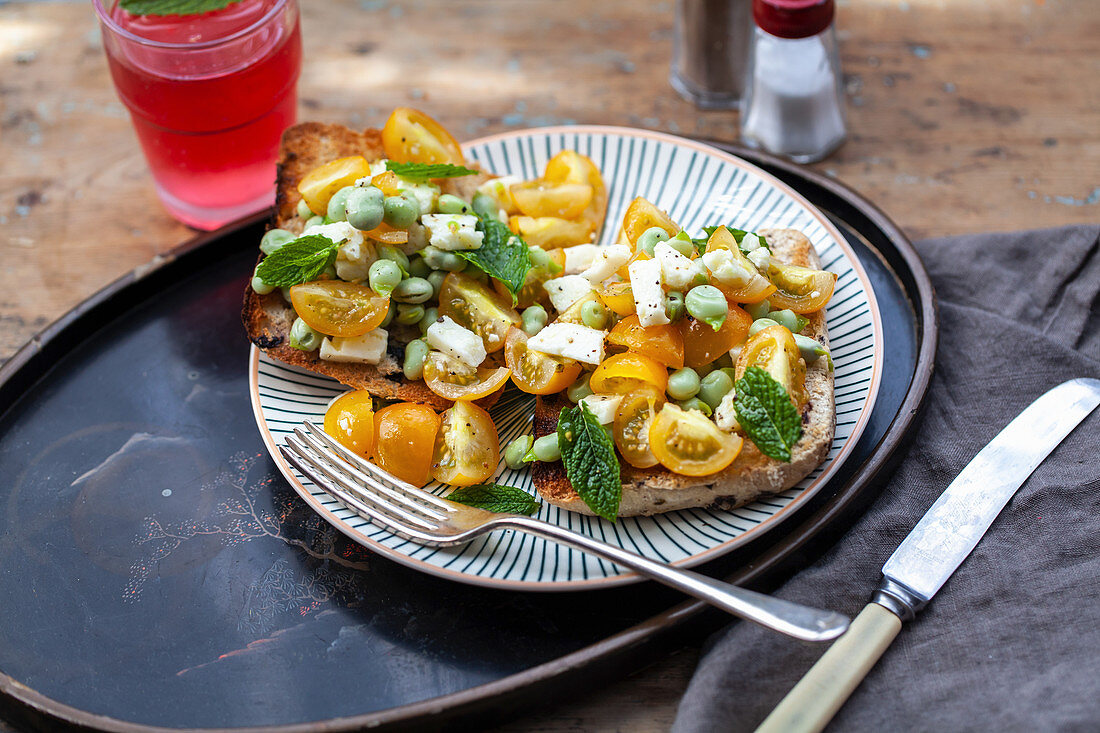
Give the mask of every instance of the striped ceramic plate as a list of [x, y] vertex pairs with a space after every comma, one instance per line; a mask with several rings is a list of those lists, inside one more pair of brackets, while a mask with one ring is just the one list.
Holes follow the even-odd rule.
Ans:
[[[561, 149], [574, 149], [592, 158], [602, 171], [609, 190], [609, 210], [601, 243], [611, 244], [628, 203], [639, 194], [654, 202], [689, 232], [696, 233], [705, 225], [723, 223], [749, 230], [771, 227], [794, 227], [804, 232], [816, 247], [825, 268], [839, 274], [837, 288], [826, 313], [836, 369], [837, 430], [826, 461], [792, 489], [732, 511], [696, 509], [608, 522], [543, 504], [537, 517], [647, 556], [683, 566], [695, 565], [760, 536], [821, 488], [850, 452], [869, 418], [879, 382], [882, 363], [880, 317], [867, 276], [847, 243], [826, 218], [791, 188], [742, 159], [695, 142], [653, 132], [609, 127], [572, 127], [519, 131], [474, 141], [463, 146], [467, 156], [495, 174], [538, 178], [549, 158]], [[402, 539], [366, 521], [297, 475], [274, 448], [305, 417], [320, 422], [328, 402], [345, 388], [334, 381], [269, 360], [254, 347], [251, 354], [252, 400], [260, 431], [275, 462], [300, 495], [330, 522], [355, 540], [399, 562], [430, 573], [475, 584], [536, 590], [598, 587], [634, 582], [639, 578], [597, 558], [526, 535], [501, 530], [458, 548], [427, 548]], [[533, 398], [510, 388], [491, 412], [498, 427], [501, 445], [531, 430]], [[511, 471], [502, 462], [494, 481], [534, 491], [528, 470]]]

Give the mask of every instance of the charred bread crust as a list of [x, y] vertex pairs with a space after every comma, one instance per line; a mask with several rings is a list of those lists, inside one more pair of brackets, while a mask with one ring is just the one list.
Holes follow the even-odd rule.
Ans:
[[[622, 463], [623, 488], [619, 516], [649, 515], [679, 509], [717, 505], [733, 508], [749, 503], [764, 495], [780, 492], [796, 484], [824, 460], [832, 443], [835, 427], [835, 409], [833, 376], [823, 358], [807, 368], [806, 386], [809, 399], [802, 412], [803, 436], [792, 449], [792, 459], [788, 464], [764, 456], [751, 441], [745, 441], [742, 451], [731, 465], [719, 473], [702, 477], [683, 476], [659, 467], [639, 469]], [[534, 486], [546, 501], [566, 509], [589, 515], [593, 513], [574, 490], [566, 477], [561, 461], [552, 463], [537, 462], [532, 466]], [[799, 230], [769, 229], [761, 231], [776, 257], [785, 263], [819, 268], [819, 261], [808, 239]], [[556, 431], [559, 411], [571, 405], [562, 394], [537, 398], [534, 425], [536, 438]], [[807, 315], [810, 321], [803, 333], [828, 346], [824, 312]]]

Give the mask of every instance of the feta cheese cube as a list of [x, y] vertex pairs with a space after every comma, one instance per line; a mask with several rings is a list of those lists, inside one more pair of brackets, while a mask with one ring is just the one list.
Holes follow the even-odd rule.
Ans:
[[476, 216], [471, 214], [429, 214], [422, 217], [422, 223], [428, 230], [430, 244], [442, 250], [449, 251], [478, 249], [483, 245], [484, 233], [476, 230], [478, 220]]
[[770, 256], [768, 250], [762, 247], [759, 247], [749, 252], [745, 257], [761, 272], [766, 272], [770, 264]]
[[597, 285], [612, 276], [616, 271], [630, 260], [632, 253], [629, 247], [625, 245], [610, 245], [612, 246], [598, 248], [597, 254], [589, 267], [581, 274], [593, 284]]
[[367, 278], [370, 265], [375, 258], [373, 246], [366, 242], [363, 233], [345, 221], [308, 227], [302, 235], [321, 235], [335, 244], [341, 244], [338, 250], [335, 266], [337, 275], [340, 279], [351, 282], [357, 282]]
[[565, 275], [580, 274], [591, 266], [601, 248], [594, 244], [580, 244], [562, 249], [565, 257], [564, 268]]
[[482, 338], [473, 332], [458, 324], [448, 316], [444, 316], [428, 327], [425, 338], [429, 345], [471, 367], [477, 367], [485, 360], [487, 353]]
[[661, 242], [656, 245], [654, 249], [655, 258], [660, 262], [661, 266], [663, 282], [671, 289], [685, 292], [696, 284], [696, 276], [699, 272], [700, 264], [676, 250], [668, 244]]
[[754, 233], [748, 232], [744, 236], [739, 245], [741, 250], [746, 253], [754, 251], [763, 247], [763, 245], [758, 236]]
[[588, 395], [580, 400], [593, 414], [601, 425], [608, 425], [613, 423], [616, 412], [622, 399], [621, 395], [616, 396], [600, 395]]
[[408, 193], [419, 205], [421, 214], [426, 215], [431, 213], [440, 194], [441, 190], [439, 186], [431, 183], [420, 183], [410, 182], [405, 179], [398, 177], [396, 188], [403, 193]]
[[322, 341], [319, 353], [320, 359], [335, 362], [344, 362], [377, 364], [386, 353], [388, 338], [388, 332], [382, 328], [376, 328], [364, 334], [354, 337], [333, 337], [325, 336]]
[[664, 307], [664, 291], [662, 287], [662, 276], [661, 263], [655, 259], [637, 260], [629, 265], [628, 270], [639, 323], [643, 327], [666, 324], [670, 322]]
[[607, 332], [572, 323], [555, 322], [548, 325], [528, 340], [526, 348], [545, 354], [567, 358], [597, 366], [604, 359], [604, 342]]
[[732, 287], [742, 287], [748, 284], [754, 273], [750, 273], [741, 263], [737, 261], [729, 250], [720, 249], [703, 254], [702, 260], [714, 279], [723, 284]]
[[325, 237], [335, 244], [350, 240], [362, 242], [363, 238], [362, 232], [356, 229], [345, 221], [339, 221], [328, 224], [316, 224], [306, 228], [303, 232], [303, 236], [308, 235], [319, 235]]
[[740, 429], [740, 426], [736, 416], [736, 412], [734, 404], [735, 400], [735, 390], [732, 390], [725, 395], [716, 409], [714, 415], [715, 422], [720, 429], [730, 432]]
[[563, 312], [578, 300], [593, 291], [592, 284], [584, 277], [580, 275], [568, 275], [546, 281], [543, 286], [549, 295], [552, 305], [559, 313]]

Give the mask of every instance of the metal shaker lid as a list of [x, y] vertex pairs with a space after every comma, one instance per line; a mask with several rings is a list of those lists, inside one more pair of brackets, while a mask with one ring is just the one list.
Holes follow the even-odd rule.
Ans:
[[774, 36], [785, 38], [803, 38], [817, 35], [829, 27], [835, 15], [835, 0], [753, 0], [753, 15], [756, 25], [762, 30]]

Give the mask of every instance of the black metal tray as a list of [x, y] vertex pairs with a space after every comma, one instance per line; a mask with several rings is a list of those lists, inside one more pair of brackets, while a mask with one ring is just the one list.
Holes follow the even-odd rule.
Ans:
[[[467, 586], [421, 574], [364, 551], [311, 512], [278, 475], [257, 434], [248, 398], [247, 345], [238, 316], [240, 298], [251, 269], [266, 213], [193, 240], [153, 266], [120, 279], [51, 326], [0, 368], [0, 526], [0, 620], [0, 714], [16, 726], [48, 730], [257, 729], [291, 731], [460, 727], [502, 720], [519, 708], [632, 671], [663, 652], [729, 619], [653, 584], [566, 594], [527, 594]], [[914, 422], [930, 378], [936, 335], [935, 300], [926, 274], [908, 240], [882, 213], [841, 184], [750, 151], [724, 146], [787, 181], [832, 218], [852, 243], [875, 287], [885, 326], [885, 374], [870, 424], [844, 468], [816, 498], [776, 530], [702, 569], [759, 588], [772, 586], [832, 542], [871, 499]]]

